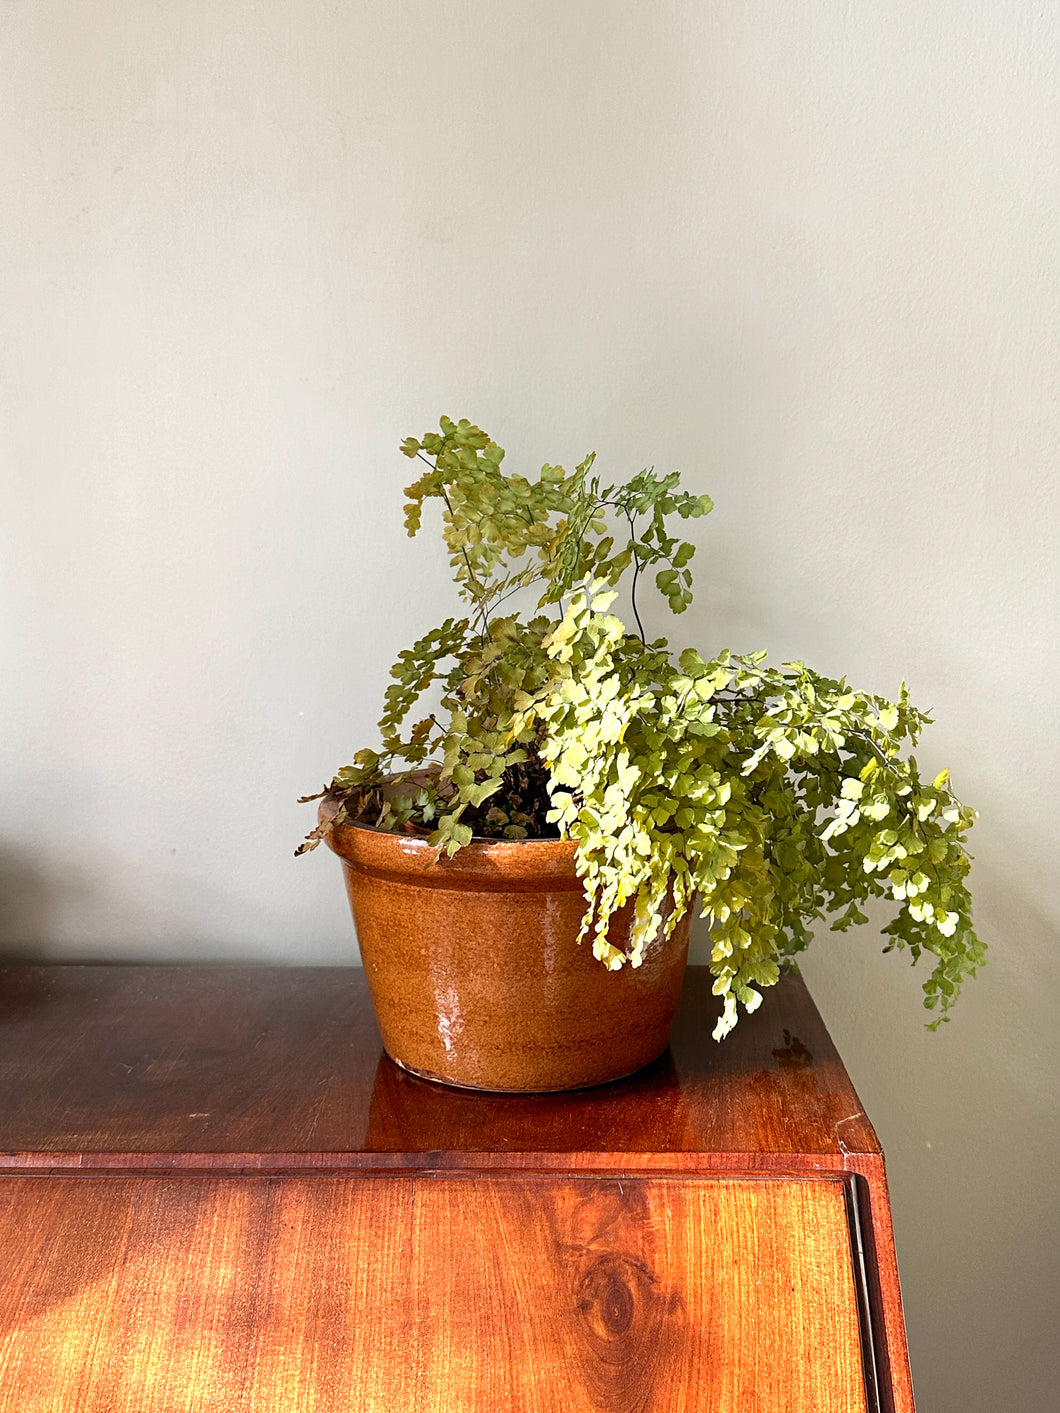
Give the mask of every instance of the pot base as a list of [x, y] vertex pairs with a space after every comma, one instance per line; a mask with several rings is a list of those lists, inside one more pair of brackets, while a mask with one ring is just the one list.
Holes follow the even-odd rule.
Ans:
[[479, 1093], [516, 1095], [545, 1095], [594, 1089], [626, 1079], [655, 1063], [668, 1048], [665, 1044], [657, 1055], [628, 1071], [611, 1077], [586, 1083], [545, 1088], [507, 1088], [465, 1082], [413, 1066], [404, 1062], [387, 1052], [387, 1056], [399, 1069], [418, 1078], [441, 1086]]

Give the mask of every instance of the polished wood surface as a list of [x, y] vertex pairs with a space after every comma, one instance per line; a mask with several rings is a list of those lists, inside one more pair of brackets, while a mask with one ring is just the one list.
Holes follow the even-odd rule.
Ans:
[[767, 992], [761, 1008], [720, 1045], [709, 1038], [718, 1009], [706, 968], [689, 968], [669, 1049], [660, 1060], [629, 1079], [598, 1088], [560, 1095], [480, 1095], [434, 1085], [402, 1072], [384, 1056], [359, 968], [112, 967], [0, 967], [0, 1141], [9, 1167], [19, 1159], [49, 1166], [87, 1160], [109, 1163], [157, 1154], [167, 1168], [194, 1154], [202, 1166], [235, 1166], [284, 1154], [295, 1162], [371, 1164], [372, 1155], [457, 1152], [744, 1154], [752, 1166], [780, 1155], [879, 1153], [879, 1144], [801, 979], [791, 975]]
[[83, 1409], [109, 1413], [183, 1413], [203, 1408], [379, 1412], [420, 1409], [693, 1413], [751, 1413], [861, 1413], [866, 1404], [842, 1184], [835, 1180], [648, 1179], [422, 1176], [412, 1177], [16, 1179], [0, 1186], [0, 1219], [10, 1234], [3, 1259], [11, 1278], [0, 1301], [0, 1410], [4, 1413]]
[[444, 1413], [728, 1409], [736, 1413], [913, 1413], [897, 1274], [881, 1148], [801, 981], [787, 977], [722, 1046], [709, 1040], [715, 1006], [705, 972], [690, 971], [670, 1051], [638, 1077], [566, 1096], [493, 1096], [443, 1089], [403, 1073], [382, 1054], [358, 970], [293, 968], [15, 967], [0, 975], [0, 1413]]

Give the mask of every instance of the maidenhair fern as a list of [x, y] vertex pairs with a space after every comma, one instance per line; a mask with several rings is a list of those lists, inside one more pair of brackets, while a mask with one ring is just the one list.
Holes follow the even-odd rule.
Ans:
[[[784, 963], [809, 943], [813, 923], [826, 919], [838, 931], [868, 920], [861, 906], [873, 898], [895, 903], [888, 945], [935, 958], [923, 991], [936, 1027], [985, 956], [972, 926], [964, 836], [976, 815], [953, 796], [946, 771], [925, 784], [910, 752], [928, 718], [911, 706], [904, 684], [895, 703], [851, 688], [793, 661], [770, 669], [763, 654], [703, 656], [689, 648], [674, 662], [665, 639], [645, 641], [635, 593], [648, 570], [675, 613], [690, 603], [692, 544], [671, 534], [671, 522], [709, 513], [711, 499], [680, 492], [677, 477], [645, 470], [622, 486], [602, 486], [590, 455], [572, 472], [546, 464], [536, 481], [501, 471], [504, 453], [480, 428], [442, 418], [440, 431], [405, 441], [401, 451], [428, 467], [407, 491], [406, 528], [417, 533], [425, 500], [439, 499], [453, 573], [470, 616], [447, 620], [400, 655], [385, 700], [381, 748], [360, 750], [327, 788], [335, 814], [301, 846], [312, 849], [334, 824], [348, 818], [386, 830], [417, 830], [450, 856], [474, 837], [518, 839], [558, 835], [578, 842], [577, 865], [588, 897], [582, 931], [605, 966], [639, 965], [648, 946], [663, 946], [678, 919], [695, 904], [710, 923], [711, 967], [723, 1009], [714, 1036], [724, 1037], [737, 1021], [739, 1003], [752, 1012]], [[611, 914], [631, 900], [636, 904], [632, 951], [627, 956], [607, 941]], [[610, 611], [617, 585], [630, 570], [636, 634]], [[440, 683], [441, 708], [407, 728], [411, 710], [433, 684]], [[537, 589], [534, 616], [497, 612], [512, 595]]]

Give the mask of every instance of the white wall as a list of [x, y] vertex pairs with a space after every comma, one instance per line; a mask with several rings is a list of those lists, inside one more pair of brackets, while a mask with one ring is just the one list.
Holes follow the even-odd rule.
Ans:
[[2, 451], [5, 482], [0, 935], [6, 954], [48, 959], [350, 961], [353, 941], [334, 861], [290, 857], [310, 814], [293, 803], [370, 739], [390, 661], [447, 607], [438, 546], [402, 537], [400, 491], [410, 475], [395, 445], [447, 413], [477, 419], [529, 467], [594, 449], [617, 477], [654, 462], [718, 501], [699, 531], [699, 599], [672, 638], [799, 657], [886, 693], [903, 677], [938, 718], [924, 751], [981, 810], [974, 884], [992, 962], [941, 1035], [924, 1034], [917, 979], [870, 934], [826, 937], [805, 969], [889, 1154], [920, 1413], [1054, 1408], [1058, 1031], [1057, 662], [1058, 10], [1025, 0], [602, 3], [233, 1], [9, 0], [2, 11]]

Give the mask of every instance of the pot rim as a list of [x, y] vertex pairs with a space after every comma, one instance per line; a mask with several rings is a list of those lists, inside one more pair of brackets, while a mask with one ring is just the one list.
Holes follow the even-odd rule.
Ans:
[[[560, 837], [509, 839], [492, 836], [473, 835], [471, 840], [458, 851], [464, 853], [471, 849], [477, 856], [489, 850], [523, 849], [527, 846], [546, 847], [565, 853], [569, 850], [572, 854], [579, 849], [579, 841]], [[429, 831], [413, 833], [401, 830], [381, 829], [374, 825], [347, 817], [337, 824], [332, 823], [329, 837], [347, 830], [353, 830], [382, 839], [390, 838], [440, 856], [444, 851], [441, 846], [427, 844]], [[317, 810], [318, 823], [323, 824], [337, 812], [333, 807], [336, 797], [324, 795]]]
[[[578, 841], [559, 837], [530, 837], [519, 839], [511, 839], [502, 837], [473, 835], [469, 842], [463, 849], [477, 845], [486, 846], [506, 846], [547, 845], [552, 846], [569, 845], [578, 848]], [[332, 827], [341, 830], [346, 828], [361, 830], [380, 836], [392, 835], [403, 840], [415, 842], [434, 849], [441, 847], [427, 845], [427, 834], [407, 833], [400, 830], [381, 829], [374, 825], [347, 819], [340, 824]]]
[[325, 841], [346, 867], [357, 873], [367, 873], [434, 887], [450, 887], [497, 891], [557, 888], [561, 891], [578, 890], [583, 886], [577, 867], [578, 841], [565, 839], [510, 840], [476, 837], [450, 857], [443, 847], [429, 844], [426, 836], [378, 829], [371, 825], [345, 821], [329, 830]]

